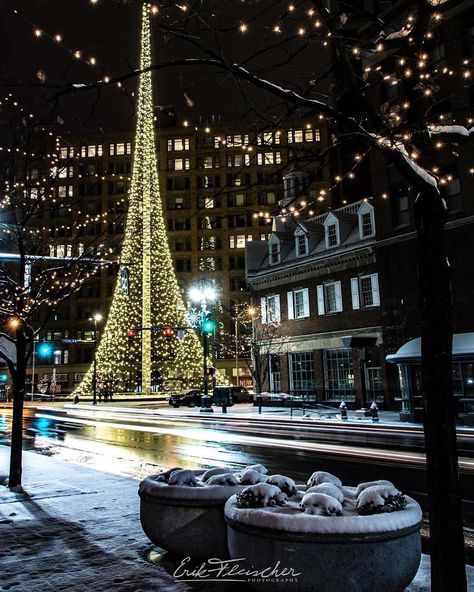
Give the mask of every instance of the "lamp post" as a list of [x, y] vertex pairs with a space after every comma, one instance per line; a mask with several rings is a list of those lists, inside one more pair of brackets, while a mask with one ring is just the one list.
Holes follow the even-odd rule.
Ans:
[[190, 288], [188, 295], [191, 301], [200, 303], [201, 309], [201, 333], [204, 359], [203, 360], [203, 381], [204, 393], [203, 402], [201, 410], [212, 411], [212, 407], [210, 407], [210, 399], [208, 395], [209, 385], [209, 376], [207, 372], [208, 350], [208, 334], [213, 332], [215, 323], [207, 318], [207, 303], [215, 300], [216, 296], [216, 292], [213, 286], [202, 280], [200, 283], [195, 285]]
[[101, 321], [103, 317], [101, 313], [95, 313], [89, 320], [94, 322], [94, 331], [93, 335], [94, 349], [93, 372], [93, 405], [97, 405], [97, 363], [96, 359], [97, 341], [97, 323]]

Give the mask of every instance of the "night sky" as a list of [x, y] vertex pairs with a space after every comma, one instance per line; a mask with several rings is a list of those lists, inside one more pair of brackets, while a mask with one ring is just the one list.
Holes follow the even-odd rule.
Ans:
[[[42, 114], [50, 113], [53, 103], [49, 101], [55, 92], [46, 85], [63, 85], [66, 80], [75, 83], [86, 83], [101, 79], [104, 73], [113, 76], [123, 74], [138, 66], [139, 46], [140, 7], [135, 3], [119, 3], [113, 0], [99, 0], [98, 4], [92, 6], [89, 0], [8, 0], [0, 5], [0, 44], [3, 58], [0, 65], [1, 94], [13, 89], [15, 96], [23, 100], [25, 107]], [[226, 74], [214, 72], [205, 67], [193, 70], [189, 68], [169, 69], [155, 73], [155, 103], [162, 105], [174, 105], [180, 121], [186, 118], [198, 124], [200, 118], [208, 121], [213, 114], [227, 121], [238, 120], [248, 115], [248, 107], [244, 104], [235, 84]], [[103, 91], [98, 102], [96, 92], [80, 93], [80, 97], [66, 96], [53, 109], [55, 118], [59, 121], [63, 131], [78, 131], [117, 130], [132, 127], [134, 122], [133, 93], [136, 87], [136, 79], [126, 83], [125, 91], [114, 86]], [[236, 33], [227, 37], [230, 53], [239, 57], [259, 49], [259, 44], [263, 43], [261, 34], [248, 35], [244, 39]], [[166, 60], [180, 55], [184, 50], [155, 29], [153, 50], [155, 61]], [[97, 69], [79, 62], [61, 45], [46, 37], [46, 32], [52, 36], [60, 34], [66, 47], [72, 50], [80, 49], [84, 56], [94, 56], [97, 61]], [[242, 15], [242, 3], [234, 1], [221, 0], [229, 5], [225, 15], [236, 25]], [[35, 38], [32, 23], [44, 32], [40, 38]], [[264, 109], [266, 99], [257, 93], [257, 100]], [[9, 84], [20, 85], [9, 89]], [[32, 88], [32, 80], [37, 86]]]

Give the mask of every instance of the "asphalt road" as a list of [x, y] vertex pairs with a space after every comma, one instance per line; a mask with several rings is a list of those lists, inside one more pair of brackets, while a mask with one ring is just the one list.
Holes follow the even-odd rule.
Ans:
[[[291, 421], [287, 418], [206, 415], [185, 411], [178, 413], [172, 411], [135, 409], [120, 410], [110, 406], [97, 408], [76, 406], [69, 409], [55, 408], [41, 408], [25, 420], [26, 441], [29, 447], [101, 469], [142, 477], [164, 467], [177, 466], [198, 468], [218, 465], [237, 469], [249, 464], [264, 463], [272, 473], [288, 474], [300, 482], [305, 481], [314, 470], [327, 470], [337, 475], [348, 485], [375, 479], [389, 479], [399, 488], [426, 505], [426, 478], [422, 429], [400, 425], [343, 424], [336, 422], [310, 422], [300, 419]], [[466, 525], [474, 526], [474, 431], [459, 430], [460, 464]], [[8, 417], [3, 416], [3, 432], [8, 433]]]

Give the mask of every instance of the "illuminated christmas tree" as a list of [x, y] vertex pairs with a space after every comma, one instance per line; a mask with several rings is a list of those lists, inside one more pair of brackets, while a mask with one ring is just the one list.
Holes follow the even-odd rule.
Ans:
[[[149, 392], [152, 384], [152, 378], [163, 380], [180, 380], [183, 387], [199, 385], [202, 379], [203, 355], [199, 339], [194, 330], [183, 330], [179, 336], [168, 329], [164, 331], [159, 328], [172, 327], [186, 327], [184, 301], [177, 282], [169, 249], [164, 221], [157, 164], [152, 88], [152, 73], [146, 69], [151, 66], [150, 6], [144, 5], [142, 13], [142, 26], [140, 76], [138, 93], [137, 116], [132, 176], [127, 220], [118, 276], [111, 306], [95, 355], [96, 370], [98, 379], [128, 374], [131, 385], [141, 382], [143, 393]], [[90, 393], [93, 385], [93, 367], [92, 365], [74, 394]]]

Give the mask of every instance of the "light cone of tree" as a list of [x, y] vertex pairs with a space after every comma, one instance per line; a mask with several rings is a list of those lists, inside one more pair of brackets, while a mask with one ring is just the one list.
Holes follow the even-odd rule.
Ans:
[[[168, 342], [161, 332], [147, 329], [159, 326], [186, 327], [185, 307], [175, 274], [169, 248], [164, 221], [158, 173], [152, 88], [152, 73], [146, 69], [151, 66], [151, 43], [149, 6], [145, 4], [142, 9], [141, 56], [137, 111], [137, 122], [134, 147], [132, 175], [127, 219], [120, 263], [121, 268], [128, 276], [128, 282], [123, 282], [118, 276], [110, 309], [95, 353], [98, 382], [113, 376], [129, 374], [133, 385], [137, 370], [141, 372], [143, 393], [149, 392], [151, 387], [152, 370], [159, 370], [164, 380], [181, 380], [181, 387], [198, 386], [202, 380], [203, 354], [199, 338], [194, 330], [186, 330], [184, 339], [174, 337]], [[85, 394], [91, 392], [93, 380], [92, 364], [73, 394]], [[132, 328], [148, 328], [137, 332], [134, 340], [129, 340], [127, 331]]]

